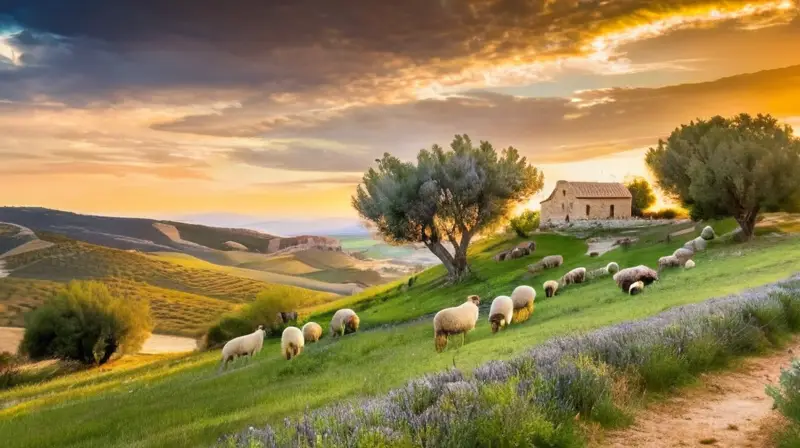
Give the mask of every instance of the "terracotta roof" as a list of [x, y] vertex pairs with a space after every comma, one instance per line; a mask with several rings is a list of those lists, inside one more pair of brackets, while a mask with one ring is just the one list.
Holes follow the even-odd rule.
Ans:
[[[629, 190], [621, 183], [582, 182], [567, 182], [571, 186], [576, 198], [584, 199], [591, 198], [631, 198], [632, 196]], [[558, 189], [558, 185], [549, 196], [542, 202], [546, 202], [552, 199]]]

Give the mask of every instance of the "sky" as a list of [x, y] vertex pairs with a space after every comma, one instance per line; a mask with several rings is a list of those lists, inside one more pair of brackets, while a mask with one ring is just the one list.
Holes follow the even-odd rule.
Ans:
[[214, 213], [278, 218], [354, 218], [349, 200], [363, 174], [386, 151], [408, 161], [431, 144], [448, 145], [455, 134], [467, 133], [474, 140], [489, 140], [498, 150], [512, 145], [545, 173], [545, 189], [527, 204], [534, 209], [559, 180], [616, 181], [647, 173], [642, 155], [676, 127], [693, 119], [744, 112], [767, 113], [800, 127], [800, 21], [797, 1], [581, 0], [242, 0], [227, 2], [186, 0], [3, 0], [0, 4], [0, 205], [35, 205], [79, 212], [136, 216], [179, 216]]

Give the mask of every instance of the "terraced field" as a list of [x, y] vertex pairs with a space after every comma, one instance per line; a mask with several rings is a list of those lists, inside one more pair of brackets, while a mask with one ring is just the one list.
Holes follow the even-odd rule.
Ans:
[[241, 304], [249, 302], [261, 293], [292, 298], [298, 309], [319, 304], [337, 298], [334, 294], [267, 282], [263, 280], [225, 272], [226, 267], [211, 269], [181, 265], [136, 252], [119, 250], [56, 237], [54, 246], [5, 258], [6, 268], [12, 272], [0, 285], [0, 325], [21, 326], [23, 313], [36, 307], [64, 283], [74, 279], [95, 279], [107, 284], [113, 293], [126, 297], [144, 297], [150, 300], [152, 312], [156, 322], [156, 331], [164, 334], [196, 335], [222, 314]]

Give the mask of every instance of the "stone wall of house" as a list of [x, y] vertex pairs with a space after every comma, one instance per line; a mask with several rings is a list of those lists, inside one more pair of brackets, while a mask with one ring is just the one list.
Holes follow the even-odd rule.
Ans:
[[570, 221], [583, 220], [631, 219], [631, 212], [632, 198], [598, 198], [586, 199], [576, 198], [568, 182], [560, 182], [556, 185], [555, 193], [551, 199], [541, 204], [541, 226], [551, 223], [566, 221], [568, 216]]

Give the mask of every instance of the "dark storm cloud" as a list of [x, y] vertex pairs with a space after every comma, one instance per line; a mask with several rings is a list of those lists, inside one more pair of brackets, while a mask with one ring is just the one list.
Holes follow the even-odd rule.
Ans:
[[631, 0], [610, 2], [603, 0], [423, 0], [386, 1], [362, 0], [246, 0], [227, 2], [184, 0], [73, 0], [6, 0], [0, 4], [0, 21], [25, 30], [13, 42], [22, 52], [20, 68], [0, 71], [0, 99], [45, 94], [75, 104], [93, 101], [115, 101], [122, 97], [146, 97], [152, 90], [198, 88], [221, 89], [245, 89], [267, 95], [285, 92], [308, 92], [321, 87], [336, 88], [355, 85], [362, 90], [396, 89], [400, 86], [384, 80], [418, 70], [430, 78], [458, 71], [474, 63], [491, 64], [521, 55], [530, 60], [554, 54], [573, 54], [597, 31], [641, 13], [709, 2], [701, 0]]
[[357, 154], [316, 147], [296, 145], [290, 145], [281, 149], [255, 150], [247, 148], [237, 148], [227, 154], [230, 160], [254, 166], [295, 171], [344, 172], [355, 172], [362, 171], [369, 166], [371, 160], [367, 154]]

